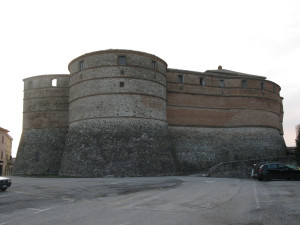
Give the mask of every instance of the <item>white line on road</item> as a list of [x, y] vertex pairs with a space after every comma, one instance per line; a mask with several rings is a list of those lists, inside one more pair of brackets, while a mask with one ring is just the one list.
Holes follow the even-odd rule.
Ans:
[[[9, 196], [17, 193], [11, 193], [13, 194], [1, 195], [0, 198], [8, 196]], [[0, 225], [1, 225], [1, 224], [0, 223]]]
[[254, 181], [253, 187], [254, 193], [254, 197], [256, 204], [256, 209], [260, 209], [260, 204], [259, 203], [257, 193], [256, 184]]
[[49, 208], [43, 209], [27, 208], [28, 209], [36, 211], [32, 213], [30, 213], [27, 215], [15, 218], [14, 218], [11, 220], [1, 223], [0, 224], [1, 225], [9, 224], [13, 222], [14, 222], [15, 225], [15, 222], [19, 220], [23, 220], [23, 219], [31, 216], [35, 214], [41, 213], [42, 212], [47, 211], [56, 207], [51, 207]]

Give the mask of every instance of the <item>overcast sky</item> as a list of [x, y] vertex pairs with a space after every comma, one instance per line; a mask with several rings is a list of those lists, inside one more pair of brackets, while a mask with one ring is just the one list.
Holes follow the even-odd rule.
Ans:
[[284, 136], [287, 146], [295, 146], [295, 125], [300, 124], [300, 0], [265, 1], [261, 0], [238, 1], [228, 0], [186, 0], [182, 1], [169, 0], [109, 0], [105, 1], [97, 0], [56, 0], [44, 1], [22, 0], [18, 1], [10, 0], [2, 0], [0, 4], [0, 48], [1, 82], [0, 95], [1, 99], [0, 110], [0, 127], [10, 130], [10, 135], [14, 138], [13, 145], [13, 157], [16, 153], [22, 130], [23, 92], [23, 79], [32, 76], [46, 74], [61, 74], [68, 73], [68, 63], [73, 59], [83, 54], [94, 51], [108, 49], [128, 49], [142, 51], [156, 55], [165, 60], [170, 68], [190, 70], [203, 72], [207, 70], [216, 69], [220, 64], [226, 69], [263, 76], [281, 86], [281, 95], [284, 99]]

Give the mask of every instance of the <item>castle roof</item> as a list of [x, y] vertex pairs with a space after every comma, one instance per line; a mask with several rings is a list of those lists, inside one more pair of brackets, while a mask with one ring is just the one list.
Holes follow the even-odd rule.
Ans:
[[256, 79], [261, 79], [265, 80], [266, 78], [267, 77], [255, 75], [234, 71], [223, 69], [221, 65], [220, 67], [219, 65], [218, 70], [209, 70], [205, 71], [206, 74], [219, 75], [238, 77], [242, 77]]

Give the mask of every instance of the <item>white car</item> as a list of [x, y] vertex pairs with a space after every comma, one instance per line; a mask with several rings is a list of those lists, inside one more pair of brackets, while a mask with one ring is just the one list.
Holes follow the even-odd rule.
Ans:
[[0, 176], [0, 189], [1, 191], [5, 191], [8, 187], [10, 187], [12, 183], [10, 178], [6, 177], [4, 177]]

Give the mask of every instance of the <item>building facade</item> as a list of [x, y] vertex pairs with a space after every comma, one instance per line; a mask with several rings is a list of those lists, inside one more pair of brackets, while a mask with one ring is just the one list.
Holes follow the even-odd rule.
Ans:
[[283, 112], [282, 99], [280, 95], [280, 86], [262, 76], [258, 76], [226, 70], [220, 66], [217, 70], [209, 70], [203, 73], [169, 68], [163, 59], [147, 53], [128, 50], [106, 50], [86, 54], [74, 59], [69, 65], [70, 74], [37, 76], [24, 79], [24, 98], [23, 131], [14, 168], [14, 174], [56, 174], [72, 176], [97, 177], [110, 175], [121, 176], [144, 176], [173, 174], [177, 172], [194, 172], [208, 168], [220, 162], [247, 159], [255, 159], [285, 155], [285, 145], [282, 128]]
[[9, 175], [13, 174], [12, 173], [12, 164], [13, 166], [11, 153], [12, 149], [12, 144], [13, 138], [8, 134], [9, 132], [10, 131], [1, 127], [0, 128], [0, 176]]

